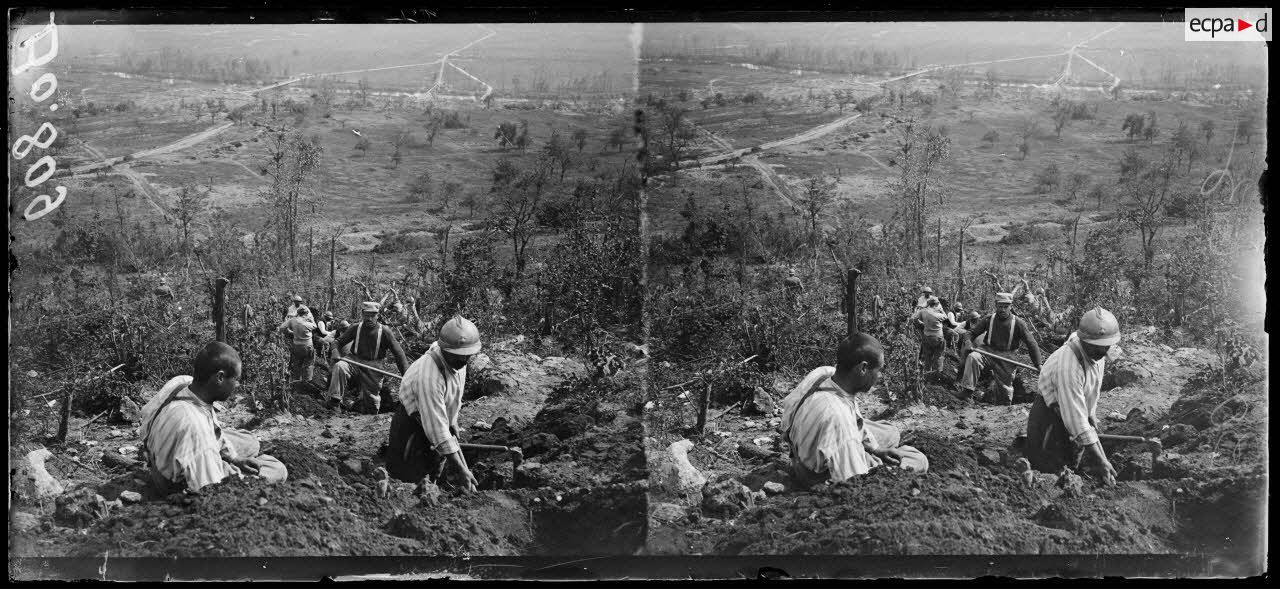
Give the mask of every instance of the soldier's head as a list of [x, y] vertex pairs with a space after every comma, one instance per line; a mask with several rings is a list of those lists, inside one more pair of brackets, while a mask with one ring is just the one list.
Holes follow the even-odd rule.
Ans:
[[222, 342], [215, 341], [207, 344], [193, 359], [193, 382], [209, 394], [209, 402], [227, 400], [233, 396], [239, 385], [242, 366], [240, 358], [235, 349]]
[[841, 342], [838, 347], [836, 369], [833, 379], [848, 392], [855, 393], [868, 391], [876, 384], [884, 361], [883, 348], [876, 337], [864, 333], [856, 333]]
[[375, 327], [378, 322], [378, 318], [380, 311], [380, 305], [375, 302], [367, 301], [361, 304], [361, 312], [363, 324], [369, 328]]
[[454, 370], [458, 370], [466, 366], [471, 357], [480, 351], [481, 347], [480, 336], [478, 329], [472, 322], [460, 316], [455, 316], [441, 327], [437, 341], [446, 363]]
[[1002, 319], [1008, 319], [1011, 315], [1011, 309], [1013, 302], [1013, 294], [1005, 292], [1001, 292], [996, 295], [995, 303], [996, 315]]

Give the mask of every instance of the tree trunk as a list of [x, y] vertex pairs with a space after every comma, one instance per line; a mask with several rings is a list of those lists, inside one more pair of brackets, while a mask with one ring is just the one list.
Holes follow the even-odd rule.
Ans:
[[225, 289], [229, 282], [226, 278], [220, 277], [215, 282], [214, 300], [213, 317], [215, 325], [215, 339], [220, 342], [226, 343], [225, 314]]
[[331, 238], [331, 252], [328, 297], [328, 305], [326, 310], [332, 310], [336, 293], [335, 283], [336, 263], [336, 236]]

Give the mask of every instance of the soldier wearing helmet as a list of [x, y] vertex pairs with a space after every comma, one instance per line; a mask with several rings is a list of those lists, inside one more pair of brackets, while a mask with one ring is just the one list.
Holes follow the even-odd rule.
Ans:
[[350, 343], [350, 354], [354, 360], [363, 364], [372, 364], [386, 357], [390, 351], [402, 375], [407, 371], [408, 363], [402, 348], [391, 328], [378, 322], [380, 307], [377, 302], [363, 302], [361, 308], [363, 321], [346, 330], [330, 348], [330, 358], [333, 363], [329, 389], [329, 406], [346, 406], [347, 389], [354, 386], [361, 401], [365, 401], [374, 414], [380, 411], [381, 405], [380, 391], [383, 377], [374, 372], [342, 360], [340, 355]]
[[1096, 413], [1108, 350], [1121, 339], [1118, 321], [1111, 313], [1099, 306], [1082, 315], [1077, 329], [1059, 349], [1049, 356], [1039, 375], [1038, 391], [1028, 418], [1024, 452], [1032, 467], [1043, 472], [1058, 473], [1064, 466], [1072, 465], [1081, 448], [1090, 456], [1100, 478], [1108, 485], [1114, 484], [1116, 474], [1099, 441]]
[[474, 491], [477, 483], [462, 454], [458, 434], [458, 423], [468, 361], [481, 350], [480, 333], [472, 322], [456, 315], [441, 327], [438, 338], [423, 356], [412, 364], [402, 380], [399, 395], [401, 404], [394, 414], [390, 428], [387, 468], [391, 476], [406, 482], [418, 482], [425, 476], [435, 481], [439, 480], [446, 466], [452, 466], [455, 476], [447, 480], [466, 491]]

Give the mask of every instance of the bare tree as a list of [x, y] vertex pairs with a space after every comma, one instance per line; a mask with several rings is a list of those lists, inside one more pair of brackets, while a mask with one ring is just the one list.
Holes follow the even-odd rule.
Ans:
[[494, 186], [495, 197], [492, 213], [495, 226], [510, 239], [515, 267], [515, 277], [518, 281], [524, 272], [526, 260], [526, 248], [534, 235], [536, 227], [536, 216], [544, 191], [550, 181], [550, 171], [554, 162], [547, 161], [545, 155], [531, 167], [519, 171], [517, 178]]
[[505, 149], [516, 145], [517, 138], [519, 135], [519, 129], [516, 123], [512, 122], [504, 122], [499, 124], [496, 130], [493, 138], [497, 140], [500, 148]]
[[662, 110], [658, 118], [661, 134], [659, 139], [665, 155], [673, 169], [678, 169], [680, 160], [695, 136], [695, 131], [686, 119], [686, 112], [683, 108], [672, 106]]
[[1125, 217], [1137, 227], [1141, 234], [1144, 257], [1144, 267], [1149, 266], [1154, 256], [1154, 241], [1165, 219], [1174, 169], [1174, 162], [1167, 159], [1144, 171], [1136, 180], [1127, 183]]
[[1185, 157], [1187, 164], [1187, 171], [1189, 174], [1194, 161], [1199, 155], [1199, 146], [1196, 138], [1188, 126], [1185, 122], [1181, 122], [1171, 139], [1170, 149], [1175, 160], [1179, 167]]
[[367, 106], [368, 104], [368, 99], [371, 89], [370, 81], [366, 78], [360, 78], [357, 83], [357, 92], [360, 97], [362, 105]]
[[1204, 136], [1206, 145], [1211, 143], [1215, 128], [1215, 123], [1212, 119], [1201, 121], [1199, 129]]
[[1018, 141], [1017, 146], [1022, 159], [1025, 160], [1031, 150], [1031, 140], [1039, 134], [1039, 121], [1028, 118], [1021, 121], [1017, 129], [1016, 134]]
[[276, 246], [288, 250], [291, 267], [296, 270], [297, 266], [296, 247], [302, 221], [304, 205], [311, 205], [313, 210], [319, 199], [310, 185], [320, 164], [323, 150], [319, 137], [306, 137], [296, 132], [289, 135], [282, 133], [277, 135], [266, 171], [272, 178], [271, 186], [262, 194], [269, 208], [268, 227], [276, 230]]
[[[950, 156], [951, 139], [933, 129], [923, 129], [912, 123], [908, 123], [899, 142], [900, 176], [896, 182], [895, 189], [900, 195], [900, 214], [907, 232], [906, 239], [916, 241], [918, 260], [924, 261], [924, 243], [926, 222], [930, 212], [930, 182], [938, 165]], [[944, 193], [935, 189], [938, 197], [938, 205], [943, 205]]]
[[608, 140], [608, 145], [617, 147], [618, 152], [621, 152], [622, 148], [626, 143], [631, 130], [631, 126], [626, 120], [611, 128]]
[[1089, 174], [1082, 172], [1076, 172], [1069, 175], [1066, 184], [1065, 189], [1069, 200], [1074, 201], [1081, 191], [1089, 184], [1091, 177]]
[[580, 129], [575, 129], [572, 135], [573, 142], [577, 145], [579, 153], [581, 153], [585, 147], [586, 142], [588, 138], [588, 133], [586, 129], [578, 128]]
[[803, 186], [804, 194], [798, 199], [804, 212], [809, 231], [809, 244], [812, 255], [817, 258], [819, 232], [818, 221], [819, 217], [835, 198], [835, 190], [838, 179], [827, 180], [821, 177], [813, 177], [805, 180]]
[[442, 199], [442, 208], [446, 210], [449, 206], [450, 200], [461, 193], [463, 186], [460, 182], [452, 181], [445, 181], [441, 183], [440, 192]]
[[432, 194], [433, 190], [433, 181], [432, 176], [429, 171], [425, 170], [411, 180], [408, 185], [409, 199], [412, 202], [424, 202], [428, 200]]
[[1237, 122], [1236, 134], [1245, 138], [1247, 144], [1251, 142], [1251, 138], [1255, 131], [1256, 124], [1253, 115], [1248, 115]]
[[189, 226], [207, 209], [210, 199], [210, 191], [202, 189], [192, 183], [184, 183], [179, 189], [174, 208], [174, 213], [183, 233], [184, 251], [190, 252], [190, 239]]
[[543, 151], [549, 161], [557, 165], [560, 169], [559, 179], [562, 181], [567, 170], [575, 158], [569, 141], [557, 130], [553, 129], [551, 135], [544, 147]]
[[1131, 142], [1137, 137], [1142, 135], [1145, 124], [1145, 118], [1140, 114], [1130, 114], [1125, 117], [1122, 126], [1122, 131], [1127, 131], [1128, 137]]
[[1071, 120], [1071, 105], [1068, 103], [1058, 107], [1053, 116], [1054, 129], [1056, 137], [1060, 140], [1063, 129], [1068, 126]]

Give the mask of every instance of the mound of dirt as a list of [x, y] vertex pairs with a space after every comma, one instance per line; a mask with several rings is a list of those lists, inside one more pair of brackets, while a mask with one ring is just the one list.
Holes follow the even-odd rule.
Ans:
[[1067, 498], [1051, 487], [1027, 487], [1014, 472], [1007, 469], [939, 472], [922, 475], [884, 467], [860, 477], [819, 490], [766, 499], [733, 522], [717, 522], [707, 532], [715, 540], [711, 551], [720, 554], [977, 554], [1158, 553], [1169, 551], [1164, 539], [1173, 529], [1167, 513], [1148, 513], [1143, 505], [1150, 502], [1130, 489], [1093, 489], [1083, 497]]
[[[293, 444], [283, 444], [276, 450], [290, 462], [291, 480], [274, 486], [255, 478], [232, 479], [205, 489], [198, 495], [173, 494], [164, 499], [119, 507], [104, 519], [77, 523], [88, 527], [82, 532], [69, 528], [56, 528], [50, 538], [29, 538], [14, 543], [31, 553], [50, 556], [88, 556], [110, 551], [112, 555], [194, 557], [279, 556], [459, 555], [463, 554], [505, 556], [524, 554], [532, 539], [528, 510], [520, 499], [497, 491], [447, 497], [434, 506], [421, 506], [410, 485], [395, 486], [387, 497], [380, 496], [373, 480], [354, 476], [344, 480], [324, 461]], [[303, 475], [296, 479], [293, 468]]]
[[305, 479], [311, 477], [323, 480], [337, 480], [339, 476], [338, 469], [327, 460], [316, 454], [315, 451], [296, 442], [284, 440], [265, 443], [261, 451], [278, 459], [286, 465], [289, 480], [294, 481]]
[[939, 434], [932, 431], [923, 430], [914, 432], [903, 439], [901, 444], [912, 446], [921, 451], [928, 458], [930, 470], [936, 472], [962, 469], [970, 471], [978, 468], [979, 464], [973, 448], [966, 443], [962, 443], [957, 439]]

